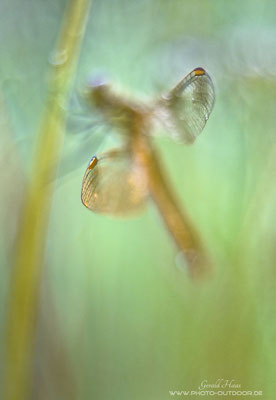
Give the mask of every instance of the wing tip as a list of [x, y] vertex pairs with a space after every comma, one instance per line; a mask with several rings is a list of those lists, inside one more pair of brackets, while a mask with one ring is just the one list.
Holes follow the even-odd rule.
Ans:
[[98, 162], [98, 158], [95, 156], [94, 155], [90, 161], [88, 168], [88, 170], [92, 170], [97, 164]]
[[193, 70], [193, 71], [196, 77], [197, 76], [202, 76], [207, 74], [204, 68], [200, 67], [198, 67]]

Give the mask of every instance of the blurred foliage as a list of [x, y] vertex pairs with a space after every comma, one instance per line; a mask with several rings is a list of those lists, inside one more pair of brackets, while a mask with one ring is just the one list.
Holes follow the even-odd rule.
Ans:
[[[275, 261], [275, 181], [276, 161], [275, 131], [276, 121], [276, 8], [274, 0], [259, 1], [185, 0], [94, 0], [82, 51], [68, 118], [68, 128], [60, 177], [57, 182], [46, 249], [35, 359], [33, 399], [120, 399], [155, 400], [171, 398], [168, 390], [196, 390], [203, 380], [213, 383], [219, 379], [234, 379], [245, 390], [263, 390], [262, 400], [275, 397]], [[88, 111], [80, 118], [76, 100], [90, 77], [100, 73], [134, 95], [146, 98], [157, 95], [196, 66], [204, 66], [214, 80], [217, 96], [214, 110], [201, 137], [190, 147], [181, 146], [163, 137], [155, 139], [175, 187], [214, 255], [216, 262], [214, 277], [202, 285], [191, 283], [185, 271], [177, 266], [177, 252], [154, 206], [150, 204], [147, 212], [133, 219], [114, 219], [90, 213], [80, 202], [81, 177], [90, 159], [102, 146], [107, 132], [96, 123], [97, 117]], [[66, 1], [2, 0], [0, 7], [1, 58], [0, 62], [1, 184], [0, 294], [1, 329], [5, 324], [9, 271], [19, 219], [19, 211], [36, 143], [36, 134], [41, 118], [48, 82], [49, 61], [60, 26]], [[83, 122], [93, 127], [84, 134]]]

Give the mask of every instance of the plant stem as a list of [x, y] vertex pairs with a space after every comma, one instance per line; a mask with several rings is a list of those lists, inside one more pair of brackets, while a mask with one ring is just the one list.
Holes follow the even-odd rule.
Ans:
[[55, 52], [53, 56], [47, 103], [40, 131], [32, 173], [22, 210], [21, 223], [15, 248], [14, 267], [12, 271], [10, 293], [8, 308], [6, 337], [5, 390], [4, 398], [8, 400], [24, 400], [30, 398], [34, 343], [43, 259], [43, 253], [50, 213], [50, 209], [58, 163], [60, 158], [64, 135], [65, 121], [65, 113], [70, 86], [72, 82], [89, 11], [91, 0], [70, 0], [65, 16]]

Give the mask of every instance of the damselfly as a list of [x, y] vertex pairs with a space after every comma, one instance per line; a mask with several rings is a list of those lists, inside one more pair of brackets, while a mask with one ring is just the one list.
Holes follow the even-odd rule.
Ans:
[[83, 180], [81, 198], [84, 205], [91, 210], [98, 213], [121, 216], [128, 215], [144, 207], [149, 197], [154, 200], [172, 236], [181, 252], [185, 255], [193, 274], [199, 273], [202, 268], [208, 264], [206, 254], [198, 234], [187, 216], [180, 207], [170, 187], [168, 178], [162, 170], [160, 161], [152, 142], [151, 138], [155, 123], [162, 123], [170, 136], [179, 141], [191, 144], [202, 131], [208, 119], [213, 107], [215, 97], [213, 84], [211, 78], [203, 68], [196, 68], [182, 80], [172, 89], [155, 101], [148, 105], [125, 98], [114, 92], [106, 82], [98, 82], [88, 88], [87, 93], [88, 100], [92, 106], [100, 111], [108, 123], [114, 128], [122, 133], [123, 146], [92, 158], [86, 170]]

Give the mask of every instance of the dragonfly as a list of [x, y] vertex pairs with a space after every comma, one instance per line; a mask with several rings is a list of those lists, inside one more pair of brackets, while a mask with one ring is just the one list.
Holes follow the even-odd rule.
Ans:
[[192, 275], [198, 276], [208, 268], [209, 262], [207, 252], [204, 247], [200, 236], [185, 210], [178, 200], [170, 184], [170, 180], [163, 168], [160, 156], [156, 150], [152, 139], [156, 126], [161, 125], [172, 139], [187, 144], [192, 144], [202, 131], [212, 111], [215, 99], [214, 85], [208, 73], [201, 67], [193, 70], [171, 89], [148, 104], [127, 97], [116, 93], [106, 81], [96, 81], [87, 88], [85, 96], [92, 108], [98, 110], [110, 126], [120, 133], [123, 144], [119, 147], [92, 157], [84, 175], [81, 192], [81, 199], [84, 206], [96, 213], [117, 216], [127, 216], [144, 209], [150, 197], [154, 201], [168, 229], [178, 248], [185, 257]]

